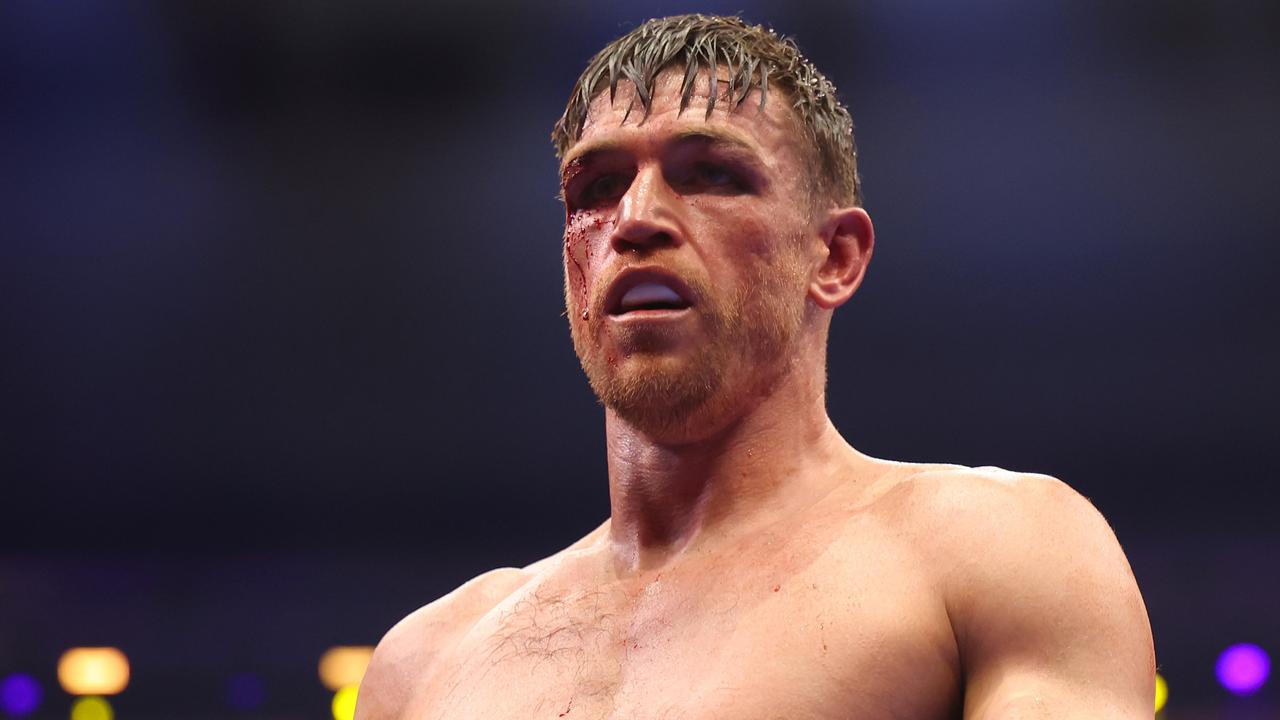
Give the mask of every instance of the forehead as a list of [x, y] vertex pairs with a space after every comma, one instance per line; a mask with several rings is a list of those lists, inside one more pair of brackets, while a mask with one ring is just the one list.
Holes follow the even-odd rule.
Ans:
[[[658, 142], [682, 132], [711, 125], [741, 139], [756, 149], [767, 162], [799, 161], [804, 136], [799, 120], [791, 109], [785, 92], [771, 85], [762, 108], [760, 88], [753, 88], [739, 105], [728, 97], [727, 72], [722, 69], [717, 72], [716, 105], [710, 116], [705, 112], [710, 92], [710, 72], [703, 71], [694, 79], [692, 96], [687, 107], [681, 112], [680, 105], [683, 71], [670, 69], [660, 73], [654, 82], [651, 110], [646, 114], [633, 84], [626, 80], [619, 81], [615, 97], [611, 100], [607, 90], [598, 94], [589, 105], [581, 134], [565, 154], [565, 164], [591, 147], [607, 144]], [[734, 88], [734, 96], [740, 95], [740, 89]]]

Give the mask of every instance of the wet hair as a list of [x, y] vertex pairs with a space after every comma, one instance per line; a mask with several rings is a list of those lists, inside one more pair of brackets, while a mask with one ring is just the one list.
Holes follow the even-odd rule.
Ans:
[[592, 58], [578, 80], [562, 117], [555, 125], [551, 137], [559, 159], [581, 135], [590, 102], [607, 88], [611, 101], [616, 95], [619, 80], [629, 81], [635, 88], [628, 116], [638, 98], [646, 118], [651, 110], [656, 77], [669, 68], [683, 69], [680, 105], [681, 113], [689, 106], [698, 73], [709, 72], [709, 88], [718, 89], [717, 77], [723, 70], [728, 90], [708, 92], [705, 114], [710, 117], [719, 96], [735, 109], [741, 106], [753, 89], [759, 89], [761, 110], [770, 91], [780, 91], [788, 100], [809, 142], [800, 148], [806, 157], [818, 160], [819, 172], [811, 180], [812, 188], [821, 199], [845, 206], [862, 204], [851, 115], [839, 101], [834, 85], [801, 53], [794, 41], [760, 25], [750, 26], [740, 18], [689, 14], [650, 20], [609, 44]]

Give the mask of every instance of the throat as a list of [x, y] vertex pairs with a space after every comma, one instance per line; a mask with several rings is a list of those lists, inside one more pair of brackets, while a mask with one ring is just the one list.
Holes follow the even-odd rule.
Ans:
[[611, 501], [610, 539], [616, 565], [621, 569], [633, 571], [658, 568], [671, 563], [681, 555], [714, 524], [709, 512], [714, 491], [712, 484], [681, 480], [670, 476], [661, 478], [632, 476], [616, 486]]
[[777, 477], [752, 447], [732, 443], [726, 448], [724, 439], [715, 442], [673, 447], [652, 444], [631, 446], [626, 452], [610, 452], [611, 545], [619, 568], [634, 570], [651, 569], [670, 564], [692, 549], [707, 546], [772, 512], [781, 483]]
[[784, 373], [782, 382], [770, 386], [770, 392], [746, 393], [755, 399], [738, 404], [727, 422], [712, 421], [715, 412], [694, 418], [705, 431], [662, 440], [615, 409], [606, 406], [606, 433], [611, 510], [610, 543], [620, 566], [635, 568], [670, 562], [689, 551], [739, 537], [823, 496], [843, 476], [858, 454], [840, 436], [825, 413], [820, 390], [812, 391], [804, 380]]

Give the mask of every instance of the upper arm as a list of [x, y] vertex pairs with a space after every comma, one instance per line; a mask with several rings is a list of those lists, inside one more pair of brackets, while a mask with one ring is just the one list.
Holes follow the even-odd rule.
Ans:
[[1155, 670], [1153, 645], [1145, 607], [1126, 558], [1108, 524], [1089, 502], [1063, 483], [1047, 476], [1021, 475], [999, 471], [979, 471], [987, 475], [951, 501], [953, 554], [944, 589], [965, 677], [965, 717], [997, 720], [1019, 718], [1132, 718], [1152, 716]]
[[389, 630], [376, 647], [360, 686], [354, 720], [394, 720], [402, 717], [419, 686], [477, 619], [527, 580], [529, 576], [526, 572], [511, 568], [502, 568], [481, 575], [442, 598], [412, 613]]

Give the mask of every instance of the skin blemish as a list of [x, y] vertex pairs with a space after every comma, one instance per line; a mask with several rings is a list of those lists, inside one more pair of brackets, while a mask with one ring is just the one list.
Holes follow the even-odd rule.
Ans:
[[780, 591], [780, 585], [775, 585], [772, 590], [775, 592], [775, 593]]

